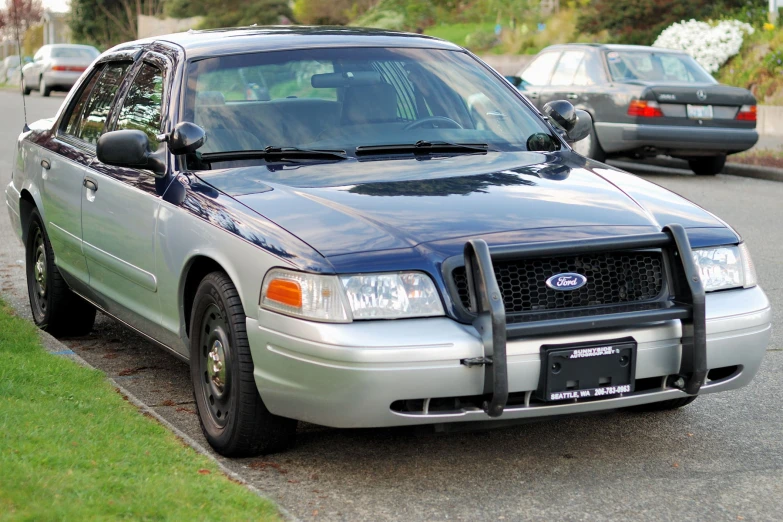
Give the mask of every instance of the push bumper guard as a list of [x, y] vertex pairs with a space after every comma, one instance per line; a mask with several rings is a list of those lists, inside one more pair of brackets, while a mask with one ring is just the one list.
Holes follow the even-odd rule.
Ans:
[[[683, 391], [692, 395], [698, 393], [707, 375], [705, 294], [698, 272], [692, 257], [690, 244], [685, 230], [681, 225], [673, 224], [664, 227], [660, 233], [606, 239], [543, 243], [519, 247], [502, 247], [490, 249], [483, 239], [468, 240], [464, 249], [464, 260], [471, 303], [471, 312], [475, 313], [474, 326], [483, 339], [485, 357], [460, 361], [467, 366], [483, 365], [485, 369], [485, 391], [491, 398], [482, 405], [490, 417], [501, 417], [508, 399], [508, 380], [506, 346], [507, 339], [573, 331], [582, 331], [601, 328], [622, 327], [638, 324], [678, 319], [683, 324], [682, 351], [679, 373], [684, 380]], [[675, 297], [659, 303], [657, 307], [604, 314], [507, 324], [504, 304], [495, 275], [492, 260], [535, 257], [553, 255], [573, 255], [623, 250], [660, 248], [670, 267], [669, 293]]]

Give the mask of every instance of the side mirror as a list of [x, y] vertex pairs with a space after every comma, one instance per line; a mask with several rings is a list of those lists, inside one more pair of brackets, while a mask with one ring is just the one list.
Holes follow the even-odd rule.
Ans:
[[565, 132], [562, 133], [569, 144], [585, 138], [589, 135], [592, 125], [592, 119], [586, 111], [575, 109], [571, 103], [565, 100], [555, 100], [544, 105], [543, 110], [544, 115], [550, 118], [549, 119]]
[[207, 138], [206, 133], [202, 127], [190, 122], [180, 122], [174, 128], [167, 139], [171, 153], [175, 155], [179, 155], [193, 153], [205, 143]]
[[118, 130], [103, 134], [99, 139], [97, 145], [97, 158], [104, 164], [122, 167], [145, 169], [150, 170], [157, 176], [162, 177], [166, 172], [165, 149], [161, 148], [159, 152], [154, 152], [149, 149], [149, 141], [146, 133], [139, 130]]
[[565, 131], [568, 132], [576, 125], [577, 119], [576, 112], [573, 106], [570, 102], [563, 100], [557, 100], [546, 103], [543, 108], [543, 114]]
[[584, 110], [576, 109], [577, 120], [576, 125], [567, 134], [567, 141], [570, 143], [578, 142], [587, 137], [590, 133], [592, 129], [592, 118], [590, 114]]
[[505, 76], [505, 79], [511, 83], [514, 87], [519, 88], [522, 84], [522, 78], [518, 76]]

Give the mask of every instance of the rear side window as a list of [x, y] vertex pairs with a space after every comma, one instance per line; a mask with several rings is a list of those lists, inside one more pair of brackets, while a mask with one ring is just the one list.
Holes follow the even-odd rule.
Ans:
[[114, 63], [106, 66], [103, 72], [92, 89], [84, 110], [83, 115], [77, 123], [76, 128], [70, 134], [88, 143], [96, 145], [99, 138], [104, 131], [107, 118], [116, 94], [122, 79], [130, 64], [126, 63]]
[[584, 57], [584, 52], [580, 51], [569, 51], [564, 52], [558, 63], [552, 76], [551, 83], [553, 85], [571, 85], [578, 68], [582, 62]]
[[160, 132], [161, 124], [164, 77], [163, 72], [157, 67], [144, 63], [135, 78], [126, 96], [117, 121], [116, 129], [121, 130], [125, 129], [140, 130], [146, 133], [152, 150], [156, 149], [158, 145], [157, 136]]
[[530, 85], [538, 86], [547, 85], [550, 77], [560, 55], [560, 52], [551, 52], [543, 54], [534, 60], [527, 69], [525, 69], [521, 75], [521, 78]]
[[84, 108], [95, 84], [100, 76], [102, 71], [98, 69], [90, 78], [84, 87], [79, 97], [71, 108], [67, 122], [62, 129], [65, 134], [75, 136], [77, 135], [80, 122], [83, 115]]

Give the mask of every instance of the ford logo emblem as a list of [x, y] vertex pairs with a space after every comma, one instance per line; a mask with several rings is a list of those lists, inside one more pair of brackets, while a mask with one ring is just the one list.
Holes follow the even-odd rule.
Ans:
[[587, 278], [581, 274], [575, 273], [560, 273], [552, 276], [546, 280], [546, 286], [551, 289], [559, 291], [569, 291], [578, 289], [584, 286], [587, 282]]

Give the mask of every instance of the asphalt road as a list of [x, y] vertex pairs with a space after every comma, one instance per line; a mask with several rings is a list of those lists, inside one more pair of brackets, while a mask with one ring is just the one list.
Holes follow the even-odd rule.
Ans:
[[[338, 430], [305, 425], [300, 428], [298, 446], [290, 452], [273, 457], [228, 461], [228, 465], [300, 519], [351, 520], [620, 520], [780, 520], [783, 509], [783, 334], [783, 278], [780, 257], [783, 252], [783, 183], [726, 176], [699, 178], [679, 170], [640, 166], [636, 172], [695, 201], [732, 223], [748, 241], [763, 285], [774, 304], [776, 333], [759, 375], [751, 385], [737, 392], [705, 396], [681, 411], [655, 414], [610, 413], [542, 422], [483, 432], [436, 434], [404, 429]], [[192, 401], [187, 367], [101, 315], [92, 336], [64, 341], [71, 349], [121, 383], [181, 429], [202, 441]], [[6, 211], [0, 211], [0, 291], [21, 313], [29, 316], [23, 270], [23, 250], [10, 231]], [[19, 96], [0, 91], [0, 187], [8, 184], [15, 140], [22, 126], [22, 109]], [[42, 98], [34, 94], [27, 99], [30, 120], [54, 115], [63, 97]]]

